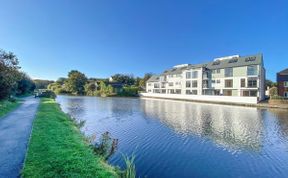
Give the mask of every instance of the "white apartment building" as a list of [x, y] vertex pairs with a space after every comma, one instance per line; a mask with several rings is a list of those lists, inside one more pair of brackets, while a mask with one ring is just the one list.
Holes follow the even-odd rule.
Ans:
[[262, 101], [265, 97], [265, 72], [262, 53], [256, 55], [246, 56], [242, 57], [238, 55], [223, 57], [214, 59], [212, 62], [197, 65], [189, 64], [177, 65], [170, 69], [165, 71], [161, 74], [152, 76], [146, 83], [146, 92], [150, 93], [172, 95], [174, 94], [179, 95], [196, 95], [201, 96], [205, 95], [216, 96], [250, 97], [257, 97], [257, 101]]

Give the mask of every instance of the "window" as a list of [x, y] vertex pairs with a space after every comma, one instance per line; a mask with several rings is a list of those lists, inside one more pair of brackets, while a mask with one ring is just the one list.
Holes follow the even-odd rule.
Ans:
[[284, 81], [284, 87], [288, 87], [288, 81]]
[[154, 88], [153, 93], [160, 93], [160, 90], [159, 89], [155, 89]]
[[220, 80], [216, 80], [216, 83], [219, 84], [220, 82]]
[[176, 75], [177, 78], [181, 78], [182, 75], [180, 74], [176, 74]]
[[239, 60], [236, 58], [232, 58], [234, 59], [231, 59], [227, 62], [230, 63], [235, 63]]
[[226, 96], [232, 96], [232, 90], [223, 90], [223, 95]]
[[215, 80], [210, 81], [213, 83], [211, 84], [215, 84]]
[[248, 66], [247, 69], [247, 75], [249, 76], [253, 75], [257, 75], [258, 72], [257, 67], [258, 66]]
[[257, 79], [249, 79], [248, 82], [248, 88], [257, 88]]
[[189, 95], [197, 95], [197, 90], [186, 90], [186, 94]]
[[148, 83], [148, 86], [152, 86], [152, 84], [150, 83]]
[[181, 94], [181, 89], [176, 89], [176, 94]]
[[198, 78], [198, 71], [193, 71], [192, 74], [192, 78]]
[[190, 81], [186, 81], [186, 88], [190, 88], [191, 86], [191, 82]]
[[215, 63], [214, 61], [212, 65], [219, 65], [220, 63], [220, 61], [215, 61]]
[[169, 75], [169, 78], [173, 78], [173, 75]]
[[214, 95], [220, 95], [220, 90], [214, 90]]
[[191, 72], [186, 72], [186, 78], [189, 79], [191, 78]]
[[195, 80], [193, 81], [192, 82], [192, 86], [193, 88], [197, 88], [198, 84], [196, 80]]
[[285, 98], [288, 98], [288, 92], [285, 92], [284, 95]]
[[245, 62], [251, 62], [256, 60], [256, 57], [254, 56], [250, 57], [245, 58]]
[[195, 95], [197, 95], [197, 90], [192, 90], [192, 94]]
[[215, 73], [219, 74], [220, 73], [220, 69], [214, 69], [213, 71], [212, 69], [212, 74], [216, 74]]
[[228, 88], [232, 88], [233, 86], [233, 80], [225, 80], [225, 87]]
[[252, 96], [257, 97], [257, 90], [245, 90], [247, 91], [243, 91], [243, 96], [249, 96], [247, 97]]
[[233, 68], [225, 68], [225, 77], [233, 77]]
[[173, 82], [169, 82], [169, 86], [173, 86], [174, 85]]
[[245, 87], [246, 85], [245, 79], [241, 79], [241, 87]]
[[154, 88], [160, 88], [160, 87], [159, 83], [154, 83]]
[[181, 85], [181, 82], [175, 82], [175, 85]]

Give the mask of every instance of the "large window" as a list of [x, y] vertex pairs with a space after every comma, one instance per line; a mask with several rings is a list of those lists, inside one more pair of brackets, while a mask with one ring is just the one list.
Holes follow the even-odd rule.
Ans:
[[169, 82], [169, 86], [173, 86], [174, 85], [173, 82]]
[[248, 82], [248, 88], [257, 88], [257, 79], [249, 79]]
[[186, 78], [189, 79], [191, 78], [191, 72], [186, 72]]
[[186, 88], [190, 88], [191, 86], [191, 81], [186, 81]]
[[181, 94], [181, 89], [176, 89], [176, 94]]
[[241, 79], [241, 86], [242, 88], [246, 86], [246, 84], [245, 79]]
[[232, 88], [233, 86], [233, 80], [225, 80], [225, 87], [228, 88]]
[[223, 90], [223, 95], [226, 96], [232, 96], [232, 90]]
[[257, 75], [258, 71], [257, 66], [248, 66], [247, 69], [247, 75], [249, 76], [253, 75]]
[[257, 92], [259, 91], [255, 90], [245, 90], [247, 91], [243, 91], [243, 96], [257, 97]]
[[225, 68], [225, 77], [233, 77], [233, 68]]
[[193, 81], [192, 82], [192, 86], [193, 88], [197, 88], [198, 84], [196, 80], [195, 80]]
[[160, 88], [160, 84], [158, 83], [154, 83], [154, 88]]
[[288, 81], [285, 81], [284, 83], [284, 87], [288, 87]]
[[198, 71], [193, 71], [192, 74], [192, 78], [198, 78]]

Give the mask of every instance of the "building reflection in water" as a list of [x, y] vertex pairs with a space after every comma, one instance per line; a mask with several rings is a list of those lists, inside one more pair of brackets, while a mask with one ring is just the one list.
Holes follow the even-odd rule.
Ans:
[[216, 143], [229, 149], [247, 149], [260, 150], [263, 131], [263, 125], [261, 111], [256, 108], [243, 107], [208, 104], [196, 103], [179, 101], [175, 101], [152, 99], [142, 99], [141, 103], [143, 110], [147, 117], [152, 118], [159, 118], [161, 122], [162, 122], [180, 134], [187, 135], [191, 134], [206, 137], [211, 139]]

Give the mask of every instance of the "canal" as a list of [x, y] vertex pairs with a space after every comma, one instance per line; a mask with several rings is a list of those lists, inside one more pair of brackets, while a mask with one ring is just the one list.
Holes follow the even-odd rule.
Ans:
[[272, 109], [261, 109], [249, 107], [244, 107], [165, 100], [130, 98], [114, 98], [58, 96], [57, 100], [63, 111], [75, 117], [86, 121], [85, 126], [81, 129], [88, 136], [96, 134], [98, 137], [106, 131], [110, 132], [113, 138], [119, 139], [118, 151], [108, 160], [110, 164], [124, 167], [123, 154], [131, 155], [135, 153], [136, 159], [135, 163], [138, 176], [151, 178], [194, 177], [288, 177], [288, 110]]

